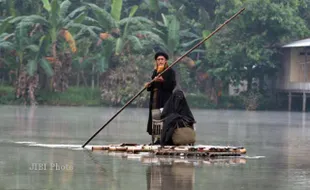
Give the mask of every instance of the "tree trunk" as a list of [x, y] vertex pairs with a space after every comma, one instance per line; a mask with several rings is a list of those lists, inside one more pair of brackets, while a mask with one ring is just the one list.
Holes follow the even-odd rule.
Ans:
[[78, 70], [77, 75], [77, 77], [76, 86], [79, 87], [80, 81], [80, 72]]
[[247, 91], [251, 91], [252, 89], [252, 84], [253, 80], [252, 76], [249, 75], [247, 78]]
[[211, 89], [210, 98], [213, 103], [217, 105], [218, 103], [218, 98], [216, 84], [214, 77], [213, 79], [212, 77], [211, 82]]
[[87, 87], [88, 87], [87, 81], [84, 74], [84, 71], [82, 71], [81, 75], [83, 80], [84, 86]]
[[54, 74], [51, 78], [51, 87], [49, 87], [55, 91], [59, 91], [57, 83], [57, 81], [60, 77], [59, 75], [60, 73], [61, 63], [57, 58], [56, 43], [58, 42], [54, 41], [52, 45], [52, 54], [55, 61], [53, 65]]
[[37, 104], [37, 102], [35, 96], [35, 92], [38, 86], [39, 81], [39, 77], [37, 73], [35, 76], [28, 76], [27, 82], [28, 90], [28, 95], [30, 99], [30, 104], [33, 106]]
[[27, 102], [27, 95], [30, 100], [30, 104], [32, 105], [36, 105], [37, 104], [35, 96], [35, 93], [39, 83], [39, 75], [37, 74], [33, 76], [29, 76], [22, 65], [20, 68], [18, 77], [16, 83], [16, 96], [17, 98], [21, 98], [24, 100], [24, 104], [28, 103]]
[[97, 73], [97, 88], [101, 87], [100, 86], [100, 73]]
[[251, 91], [252, 89], [253, 78], [252, 73], [252, 69], [249, 65], [247, 68], [248, 72], [247, 79], [247, 91]]
[[95, 74], [95, 68], [94, 64], [92, 64], [92, 68], [91, 81], [91, 87], [93, 91], [95, 84], [95, 78], [94, 80]]
[[217, 105], [218, 103], [217, 89], [216, 88], [215, 79], [213, 78], [209, 79], [205, 84], [206, 88], [205, 86], [205, 92], [206, 94], [213, 103]]
[[70, 52], [66, 52], [64, 53], [60, 53], [57, 58], [53, 68], [54, 70], [54, 74], [52, 78], [52, 84], [54, 91], [58, 91], [62, 92], [66, 90], [69, 86], [69, 76], [71, 72], [72, 59], [71, 54]]
[[62, 91], [64, 91], [68, 89], [69, 87], [69, 77], [71, 73], [72, 60], [72, 56], [70, 52], [65, 52], [63, 56], [62, 63], [62, 74], [61, 72], [62, 77], [62, 81], [61, 81], [62, 83], [61, 88], [62, 86]]
[[9, 73], [8, 77], [9, 75], [9, 84], [10, 84], [14, 83], [12, 82], [13, 80], [12, 79], [12, 75]]
[[265, 84], [264, 75], [260, 75], [259, 80], [259, 85], [258, 83], [259, 87], [259, 92], [263, 93], [265, 88]]

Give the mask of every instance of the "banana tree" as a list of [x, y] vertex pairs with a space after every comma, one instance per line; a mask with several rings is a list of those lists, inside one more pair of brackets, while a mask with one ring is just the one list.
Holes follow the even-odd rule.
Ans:
[[[147, 80], [143, 77], [137, 77], [141, 70], [137, 66], [138, 64], [142, 64], [141, 57], [143, 53], [148, 52], [153, 49], [153, 46], [162, 43], [162, 39], [151, 30], [156, 26], [151, 20], [141, 17], [135, 16], [138, 6], [133, 6], [131, 7], [127, 17], [122, 17], [121, 13], [125, 13], [122, 10], [123, 0], [113, 0], [111, 7], [111, 11], [109, 12], [93, 4], [89, 4], [89, 8], [94, 15], [99, 25], [104, 31], [100, 37], [102, 37], [102, 58], [92, 63], [94, 64], [103, 71], [107, 71], [102, 76], [101, 86], [102, 88], [102, 97], [104, 101], [106, 100], [119, 103], [120, 99], [114, 97], [123, 97], [119, 93], [120, 90], [130, 96], [136, 90], [137, 84], [141, 84], [141, 80]], [[118, 81], [120, 89], [111, 86], [110, 84]], [[122, 90], [124, 84], [129, 90], [125, 92]], [[122, 72], [128, 69], [129, 72]], [[108, 38], [106, 38], [107, 34], [110, 34]], [[119, 94], [119, 95], [115, 96], [111, 94]]]
[[[172, 57], [174, 56], [178, 56], [183, 53], [201, 40], [202, 40], [202, 37], [192, 32], [191, 28], [187, 27], [190, 26], [185, 24], [182, 26], [180, 21], [176, 15], [169, 15], [161, 14], [162, 18], [162, 21], [158, 21], [157, 23], [157, 27], [158, 29], [156, 31], [163, 40], [165, 45], [159, 48], [162, 48], [169, 53]], [[198, 52], [203, 50], [199, 49], [197, 49], [192, 52]], [[186, 28], [187, 29], [182, 29], [182, 28]]]
[[163, 46], [164, 44], [163, 40], [161, 39], [159, 35], [151, 30], [156, 26], [152, 21], [143, 17], [135, 16], [134, 15], [137, 9], [133, 7], [128, 17], [120, 20], [119, 24], [123, 32], [121, 36], [117, 39], [115, 51], [116, 55], [127, 53], [127, 54], [136, 53], [141, 53], [146, 52], [152, 50], [153, 46]]
[[[186, 24], [183, 26], [180, 21], [176, 14], [170, 15], [161, 14], [163, 20], [157, 22], [157, 28], [156, 33], [157, 32], [164, 43], [164, 44], [158, 48], [166, 51], [170, 56], [172, 60], [176, 60], [188, 50], [200, 41], [202, 40], [202, 37], [194, 33]], [[177, 80], [181, 83], [182, 87], [186, 89], [192, 89], [193, 84], [194, 86], [193, 80], [190, 79], [190, 69], [194, 68], [196, 62], [189, 56], [185, 56], [180, 62], [184, 64], [179, 64], [175, 66]], [[195, 49], [193, 53], [201, 51], [200, 49]], [[186, 28], [187, 29], [181, 29]]]
[[[97, 81], [99, 81], [99, 75], [110, 69], [115, 69], [121, 62], [121, 55], [123, 55], [122, 51], [126, 48], [128, 53], [129, 47], [135, 50], [139, 49], [142, 50], [142, 44], [140, 39], [136, 36], [137, 34], [131, 31], [130, 25], [135, 22], [136, 25], [139, 24], [143, 26], [142, 21], [148, 19], [141, 18], [134, 20], [130, 20], [135, 13], [138, 7], [134, 5], [131, 9], [129, 17], [121, 20], [122, 4], [122, 0], [113, 0], [111, 7], [111, 12], [107, 12], [107, 11], [93, 4], [87, 4], [88, 10], [95, 16], [94, 18], [98, 23], [93, 23], [95, 26], [100, 27], [102, 31], [100, 33], [98, 43], [94, 46], [93, 44], [90, 52], [87, 57], [84, 57], [83, 62], [80, 63], [84, 69], [91, 67], [91, 79], [92, 87], [94, 87], [94, 77], [97, 73]], [[159, 37], [156, 38], [160, 39]]]
[[[113, 50], [116, 57], [125, 53], [129, 54], [132, 53], [137, 52], [141, 53], [142, 50], [149, 50], [146, 48], [151, 47], [151, 44], [158, 44], [162, 43], [162, 39], [156, 34], [151, 30], [155, 26], [153, 22], [146, 18], [142, 17], [134, 16], [139, 6], [132, 6], [129, 13], [128, 17], [121, 18], [122, 6], [122, 0], [114, 0], [111, 6], [111, 11], [110, 13], [99, 7], [93, 4], [89, 4], [90, 9], [92, 10], [95, 16], [98, 21], [99, 26], [112, 35], [118, 37], [112, 42], [116, 44], [109, 44], [111, 50], [111, 45], [113, 45]], [[110, 67], [113, 65], [109, 65]]]
[[26, 98], [28, 96], [32, 105], [36, 104], [34, 93], [38, 85], [38, 75], [34, 74], [30, 76], [27, 67], [34, 61], [30, 59], [40, 50], [36, 43], [34, 39], [28, 37], [27, 28], [17, 27], [16, 26], [21, 19], [21, 17], [19, 18], [15, 17], [16, 10], [11, 2], [3, 2], [1, 3], [6, 3], [9, 9], [12, 16], [7, 17], [1, 21], [0, 28], [0, 37], [1, 61], [0, 61], [4, 68], [6, 68], [10, 81], [15, 81], [14, 84], [17, 98], [22, 98], [26, 104]]
[[121, 19], [122, 0], [114, 0], [112, 6], [111, 13], [113, 17], [117, 22], [122, 32], [121, 36], [116, 40], [115, 54], [118, 55], [126, 52], [127, 54], [136, 53], [141, 53], [141, 51], [148, 51], [153, 45], [158, 44], [162, 45], [163, 43], [160, 37], [155, 33], [151, 29], [155, 27], [155, 24], [150, 20], [144, 17], [136, 16], [135, 15], [138, 9], [137, 5], [132, 6], [127, 17]]
[[73, 66], [77, 74], [77, 85], [79, 85], [80, 81], [80, 79], [81, 75], [85, 86], [88, 86], [87, 79], [86, 81], [85, 73], [87, 73], [91, 75], [91, 85], [93, 89], [95, 86], [95, 75], [97, 75], [97, 84], [99, 87], [99, 77], [101, 73], [105, 72], [106, 68], [108, 67], [106, 59], [106, 55], [112, 54], [104, 51], [113, 51], [110, 49], [106, 48], [107, 44], [110, 39], [105, 39], [105, 44], [101, 43], [97, 43], [88, 36], [79, 39], [77, 39], [77, 43], [80, 47], [74, 58]]
[[[77, 75], [77, 85], [79, 85], [81, 76], [85, 86], [88, 86], [87, 81], [85, 75], [87, 73], [91, 73], [91, 85], [94, 89], [95, 83], [95, 75], [97, 75], [97, 85], [99, 85], [99, 77], [102, 72], [104, 72], [106, 67], [108, 67], [109, 61], [113, 51], [114, 37], [117, 37], [118, 33], [117, 25], [111, 14], [94, 4], [90, 3], [84, 3], [83, 8], [88, 14], [83, 16], [83, 23], [73, 23], [72, 26], [73, 27], [71, 31], [75, 34], [76, 45], [80, 47], [74, 55], [73, 60], [73, 65], [75, 72]], [[90, 68], [92, 70], [84, 72]]]
[[11, 69], [15, 69], [15, 72], [17, 76], [16, 84], [16, 98], [23, 98], [26, 103], [26, 97], [29, 97], [31, 105], [36, 105], [35, 94], [35, 90], [37, 89], [39, 76], [36, 71], [39, 64], [42, 69], [46, 72], [46, 74], [52, 75], [52, 70], [49, 64], [39, 56], [41, 52], [39, 48], [43, 46], [42, 41], [37, 46], [36, 43], [35, 38], [31, 38], [28, 34], [27, 29], [22, 27], [17, 27], [14, 32], [10, 34], [6, 33], [2, 33], [0, 36], [0, 48], [4, 51], [5, 55], [2, 59], [3, 62], [8, 65]]
[[75, 25], [82, 22], [85, 16], [85, 7], [80, 7], [76, 9], [70, 13], [67, 13], [72, 3], [68, 0], [61, 1], [59, 0], [52, 0], [51, 2], [48, 0], [42, 0], [43, 6], [47, 14], [42, 15], [37, 15], [23, 16], [19, 17], [20, 21], [17, 27], [27, 27], [32, 26], [31, 33], [41, 35], [42, 44], [45, 44], [46, 49], [44, 53], [48, 60], [52, 65], [54, 73], [51, 79], [51, 88], [55, 91], [64, 91], [68, 86], [68, 75], [70, 71], [71, 67], [71, 54], [76, 52], [77, 48], [76, 47], [75, 41], [70, 31], [71, 30], [77, 27], [81, 27], [81, 25]]
[[[93, 4], [86, 4], [85, 8], [92, 14], [93, 13], [96, 15], [105, 14], [102, 18], [98, 20], [89, 16], [85, 16], [83, 23], [77, 24], [78, 23], [72, 24], [76, 29], [79, 25], [81, 29], [77, 30], [73, 29], [72, 32], [77, 33], [75, 36], [76, 43], [79, 48], [75, 54], [74, 57], [73, 65], [77, 75], [77, 85], [79, 85], [81, 75], [85, 86], [88, 86], [86, 78], [85, 73], [91, 73], [91, 85], [93, 89], [95, 85], [95, 75], [97, 75], [97, 85], [99, 85], [99, 77], [102, 72], [104, 72], [104, 68], [105, 68], [109, 61], [108, 61], [112, 54], [114, 38], [112, 34], [115, 25], [114, 25], [112, 17], [104, 10], [100, 8]], [[102, 19], [106, 19], [108, 22], [102, 22]], [[84, 72], [91, 67], [91, 71]], [[110, 31], [109, 28], [113, 28]]]

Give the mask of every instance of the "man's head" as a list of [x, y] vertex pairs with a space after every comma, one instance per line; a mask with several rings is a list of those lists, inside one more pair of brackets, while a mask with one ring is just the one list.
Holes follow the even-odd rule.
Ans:
[[161, 72], [168, 67], [168, 65], [167, 61], [169, 58], [169, 57], [166, 53], [162, 52], [157, 52], [154, 57], [154, 58], [156, 62], [155, 69], [158, 71], [156, 72]]

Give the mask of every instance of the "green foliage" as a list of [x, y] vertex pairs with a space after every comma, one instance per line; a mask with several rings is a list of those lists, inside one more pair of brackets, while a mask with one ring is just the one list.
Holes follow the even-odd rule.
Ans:
[[40, 64], [41, 68], [44, 70], [47, 75], [47, 76], [51, 77], [53, 74], [53, 70], [51, 66], [45, 59], [41, 59]]
[[230, 96], [226, 95], [219, 97], [219, 101], [218, 105], [214, 104], [210, 99], [210, 98], [203, 94], [188, 94], [187, 93], [186, 98], [190, 107], [193, 108], [213, 109], [244, 109], [244, 103], [241, 97], [239, 96]]
[[105, 10], [101, 8], [94, 4], [90, 3], [87, 4], [88, 10], [91, 10], [92, 12], [95, 16], [98, 23], [101, 27], [107, 31], [111, 31], [113, 28], [117, 28], [117, 21], [113, 18], [111, 14], [110, 14]]
[[152, 29], [154, 26], [154, 22], [153, 22], [147, 18], [142, 17], [138, 16], [134, 16], [137, 10], [138, 9], [134, 6], [131, 10], [128, 17], [124, 18], [121, 19], [118, 24], [119, 24], [121, 30], [123, 30], [122, 35], [118, 38], [116, 42], [115, 51], [116, 55], [118, 55], [125, 50], [127, 50], [127, 53], [140, 53], [141, 51], [145, 52], [149, 50], [150, 50], [150, 46], [154, 46], [153, 45], [162, 43], [161, 39], [157, 34], [152, 31]]
[[35, 73], [37, 69], [37, 62], [34, 60], [30, 60], [27, 65], [27, 69], [26, 69], [28, 74], [31, 76], [33, 76]]
[[[102, 103], [100, 99], [100, 90], [96, 88], [96, 89], [87, 88], [83, 87], [78, 88], [76, 87], [70, 87], [67, 91], [62, 93], [60, 92], [47, 92], [49, 91], [40, 90], [37, 94], [37, 99], [40, 105], [56, 105], [77, 106], [98, 106], [102, 105]], [[21, 104], [23, 103], [21, 99], [16, 99], [15, 96], [15, 92], [14, 87], [10, 86], [0, 86], [0, 104], [8, 104], [15, 105]]]
[[147, 3], [151, 11], [155, 12], [159, 10], [159, 4], [158, 0], [148, 0]]
[[[181, 79], [180, 85], [188, 92], [196, 93], [201, 95], [188, 95], [194, 106], [216, 108], [203, 93], [208, 91], [208, 80], [219, 81], [225, 86], [245, 80], [250, 81], [254, 78], [262, 78], [267, 75], [273, 76], [280, 65], [280, 48], [282, 44], [309, 36], [310, 17], [309, 10], [310, 0], [285, 0], [279, 1], [241, 0], [225, 1], [221, 0], [201, 1], [171, 0], [167, 1], [149, 0], [137, 1], [111, 0], [107, 1], [89, 0], [42, 0], [38, 2], [31, 0], [1, 0], [0, 5], [0, 13], [2, 17], [0, 31], [0, 46], [1, 52], [0, 67], [14, 73], [22, 64], [31, 76], [38, 72], [47, 79], [54, 74], [52, 64], [44, 58], [53, 54], [51, 47], [55, 41], [57, 52], [63, 52], [68, 48], [68, 44], [62, 38], [60, 33], [63, 28], [69, 29], [77, 45], [77, 52], [72, 56], [74, 69], [70, 74], [83, 77], [84, 83], [90, 82], [89, 75], [93, 83], [96, 77], [117, 79], [122, 79], [122, 83], [114, 83], [113, 87], [107, 89], [103, 85], [101, 91], [108, 90], [111, 96], [117, 94], [120, 105], [124, 104], [143, 84], [148, 78], [137, 73], [148, 73], [152, 68], [153, 59], [151, 55], [159, 49], [167, 51], [172, 60], [186, 52], [209, 34], [219, 25], [241, 8], [246, 7], [245, 11], [205, 43], [196, 49], [189, 55], [195, 62], [195, 67], [189, 68], [180, 64], [175, 67]], [[269, 109], [272, 104], [272, 98], [264, 94], [249, 93], [238, 97], [220, 96], [217, 108], [240, 108], [251, 107], [257, 109]], [[129, 75], [131, 82], [126, 82], [119, 75], [126, 71], [132, 65], [134, 75]], [[144, 105], [147, 100], [146, 95], [143, 100], [139, 100], [133, 105]], [[100, 39], [99, 33], [111, 34], [105, 39]], [[209, 79], [200, 79], [200, 73], [209, 75]], [[98, 86], [108, 83], [102, 79]], [[106, 102], [115, 105], [110, 97]], [[75, 78], [71, 78], [70, 84], [75, 83]], [[5, 73], [6, 81], [11, 74]], [[40, 102], [45, 102], [46, 98]]]
[[241, 93], [241, 98], [243, 102], [244, 106], [245, 109], [248, 110], [252, 111], [253, 110], [257, 110], [257, 109], [259, 106], [260, 102], [262, 99], [262, 94], [255, 90], [250, 90], [252, 91], [246, 91], [248, 92]]
[[186, 97], [187, 101], [189, 105], [189, 107], [194, 108], [202, 108], [215, 109], [216, 107], [217, 106], [213, 103], [212, 102], [208, 97], [202, 94], [187, 94]]
[[[110, 69], [106, 74], [106, 77], [103, 78], [101, 89], [102, 89], [101, 93], [102, 100], [108, 104], [115, 106], [122, 106], [126, 103], [137, 93], [144, 87], [145, 83], [150, 81], [150, 78], [153, 70], [152, 63], [147, 62], [144, 56], [134, 56], [136, 57], [128, 56], [123, 56], [120, 62], [120, 66], [114, 69]], [[144, 92], [134, 100], [131, 104], [131, 106], [144, 107], [146, 106], [149, 100], [149, 93]], [[143, 72], [147, 70], [150, 72]]]
[[[118, 103], [108, 99], [106, 96], [103, 100], [101, 97], [101, 91], [97, 88], [93, 89], [84, 87], [70, 87], [67, 91], [63, 92], [49, 92], [41, 90], [37, 93], [37, 97], [38, 103], [42, 105], [85, 106], [90, 106], [111, 105], [111, 101], [116, 106], [123, 106], [136, 92], [131, 87], [120, 89], [118, 92], [121, 98]], [[216, 105], [206, 96], [202, 94], [186, 94], [186, 98], [188, 103], [191, 108], [216, 109], [245, 109], [245, 105], [244, 103], [245, 97], [249, 97], [248, 95], [244, 94], [240, 96], [229, 96], [225, 95], [220, 97], [220, 103]], [[0, 86], [0, 104], [21, 104], [23, 103], [21, 99], [15, 99], [15, 94], [13, 86]], [[270, 98], [261, 96], [259, 104], [256, 108], [256, 110], [268, 110], [276, 108], [274, 104]], [[129, 106], [147, 107], [149, 94], [145, 91], [142, 95]]]
[[43, 6], [49, 13], [51, 10], [51, 6], [49, 0], [42, 0], [43, 4]]
[[217, 35], [212, 42], [212, 47], [207, 48], [206, 58], [209, 62], [206, 71], [218, 78], [225, 81], [230, 82], [231, 80], [236, 81], [247, 80], [251, 78], [259, 77], [265, 75], [273, 75], [279, 65], [280, 60], [279, 53], [279, 46], [284, 43], [288, 42], [293, 39], [305, 37], [309, 32], [304, 21], [298, 14], [298, 4], [295, 3], [295, 0], [289, 0], [285, 2], [265, 1], [253, 0], [241, 1], [238, 0], [234, 1], [217, 1], [218, 5], [215, 11], [216, 20], [222, 22], [242, 7], [246, 7], [246, 10], [234, 21], [223, 30], [222, 33]]
[[63, 18], [66, 16], [70, 6], [71, 6], [71, 2], [68, 0], [63, 0], [65, 1], [61, 2], [60, 7], [59, 15], [62, 19]]
[[112, 0], [111, 11], [111, 15], [115, 20], [119, 21], [121, 17], [122, 6], [123, 0]]
[[15, 96], [15, 92], [14, 87], [10, 86], [8, 86], [0, 85], [0, 104], [7, 105], [7, 104], [12, 105], [20, 104], [22, 103], [21, 100], [16, 100]]
[[223, 95], [219, 97], [219, 104], [216, 106], [220, 109], [240, 109], [244, 110], [244, 106], [243, 99], [239, 96], [235, 96]]

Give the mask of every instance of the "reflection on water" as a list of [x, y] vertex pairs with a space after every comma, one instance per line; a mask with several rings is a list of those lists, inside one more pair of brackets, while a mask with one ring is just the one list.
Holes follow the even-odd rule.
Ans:
[[[309, 189], [310, 183], [310, 120], [309, 113], [283, 112], [255, 112], [214, 110], [192, 110], [197, 122], [197, 144], [232, 146], [244, 146], [247, 150], [247, 157], [243, 158], [209, 160], [194, 160], [178, 158], [166, 158], [131, 155], [109, 155], [91, 152], [90, 154], [77, 148], [87, 141], [118, 109], [114, 108], [41, 107], [0, 106], [0, 189], [110, 189], [132, 189], [136, 190], [155, 189], [212, 189], [227, 189], [272, 190], [276, 189], [287, 190], [298, 190]], [[91, 141], [91, 145], [118, 143], [150, 143], [151, 137], [145, 133], [148, 114], [147, 109], [139, 109], [127, 108]], [[42, 147], [11, 143], [19, 141], [31, 141], [40, 144], [60, 144], [73, 147], [68, 149], [57, 147]], [[33, 171], [29, 169], [34, 163], [45, 164], [53, 169]], [[55, 164], [62, 166], [72, 166], [72, 169], [56, 170]]]
[[152, 165], [148, 167], [146, 172], [147, 180], [147, 190], [155, 190], [170, 189], [189, 190], [193, 190], [194, 188], [194, 182], [195, 178], [194, 165], [193, 163], [178, 163], [173, 162], [173, 163], [165, 165]]
[[213, 165], [225, 165], [227, 166], [231, 164], [233, 165], [240, 164], [245, 164], [246, 160], [242, 158], [211, 159], [197, 160], [192, 160], [172, 158], [167, 158], [161, 157], [163, 158], [141, 158], [143, 159], [142, 163], [148, 163], [149, 167], [148, 165], [146, 172], [147, 180], [147, 190], [163, 190], [168, 189], [189, 190], [193, 190], [195, 185], [195, 168], [200, 167], [204, 164]]
[[108, 153], [98, 152], [92, 152], [88, 150], [85, 151], [95, 165], [102, 171], [107, 174], [108, 172], [106, 168], [97, 160], [99, 155], [107, 155], [121, 160], [119, 161], [135, 161], [137, 165], [138, 163], [147, 166], [145, 171], [147, 190], [164, 190], [168, 189], [185, 190], [193, 190], [195, 185], [195, 172], [196, 168], [201, 168], [205, 165], [210, 166], [224, 166], [228, 167], [233, 166], [242, 165], [246, 164], [246, 159], [242, 157], [233, 157], [211, 158], [184, 158], [174, 157], [156, 156], [133, 154], [122, 153], [112, 152]]

